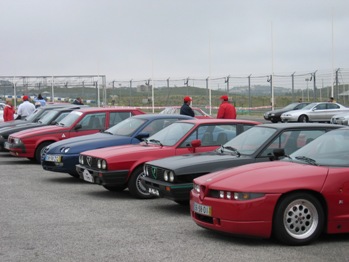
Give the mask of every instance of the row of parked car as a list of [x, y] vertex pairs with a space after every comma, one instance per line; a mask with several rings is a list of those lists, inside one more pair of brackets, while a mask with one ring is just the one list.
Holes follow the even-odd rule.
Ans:
[[176, 114], [147, 114], [135, 108], [77, 108], [71, 105], [52, 105], [37, 109], [33, 115], [26, 120], [7, 122], [0, 126], [0, 137], [3, 145], [2, 149], [17, 157], [25, 157], [42, 165], [44, 170], [66, 174], [100, 186], [109, 191], [122, 191], [127, 188], [132, 197], [144, 199], [163, 197], [182, 205], [190, 204], [190, 213], [193, 221], [202, 227], [233, 234], [267, 238], [273, 237], [286, 244], [301, 245], [310, 243], [318, 238], [321, 233], [349, 233], [349, 210], [346, 204], [349, 200], [348, 185], [349, 128], [327, 123], [279, 123], [264, 124], [249, 120], [230, 120], [207, 118], [198, 119]]
[[264, 113], [264, 119], [270, 121], [274, 123], [281, 122], [327, 122], [337, 124], [348, 125], [349, 117], [349, 108], [342, 105], [338, 103], [332, 102], [324, 102], [310, 103], [304, 102], [302, 103], [292, 103], [281, 109], [270, 111]]

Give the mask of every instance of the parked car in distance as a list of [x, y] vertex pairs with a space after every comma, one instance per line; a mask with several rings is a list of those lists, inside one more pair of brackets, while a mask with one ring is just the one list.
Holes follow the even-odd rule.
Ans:
[[296, 102], [288, 105], [283, 108], [265, 112], [263, 116], [265, 120], [271, 121], [273, 123], [281, 122], [281, 114], [293, 110], [297, 110], [301, 109], [307, 105], [311, 103], [310, 102], [306, 102], [298, 103], [300, 102]]
[[0, 103], [0, 123], [4, 122], [3, 116], [4, 108], [6, 104], [1, 102]]
[[281, 117], [282, 122], [330, 122], [332, 117], [336, 114], [345, 112], [349, 112], [349, 108], [337, 103], [329, 102], [318, 102], [316, 103], [312, 103], [299, 110], [294, 110], [283, 113]]
[[274, 162], [250, 164], [209, 174], [195, 179], [190, 201], [191, 216], [195, 223], [202, 227], [213, 230], [232, 234], [268, 238], [272, 236], [282, 243], [292, 245], [306, 245], [316, 240], [323, 233], [333, 234], [349, 232], [349, 209], [345, 206], [348, 202], [349, 166], [348, 158], [349, 152], [349, 127], [344, 127], [324, 134], [312, 142], [291, 154], [288, 158]]
[[131, 117], [126, 119], [104, 131], [94, 134], [76, 137], [56, 142], [47, 146], [43, 151], [41, 164], [44, 170], [66, 173], [78, 178], [78, 174], [75, 167], [79, 162], [79, 154], [84, 151], [115, 146], [140, 143], [143, 139], [151, 136], [165, 127], [179, 120], [192, 119], [192, 117], [181, 115], [148, 114], [144, 114]]
[[[199, 118], [212, 118], [212, 117], [200, 108], [196, 107], [190, 107], [194, 110], [195, 118], [201, 119]], [[174, 106], [170, 107], [167, 107], [159, 113], [162, 114], [180, 114], [180, 110], [181, 106]]]
[[82, 152], [79, 157], [79, 163], [76, 167], [81, 178], [88, 182], [101, 185], [108, 190], [115, 191], [121, 191], [128, 187], [130, 193], [134, 196], [140, 198], [151, 198], [153, 197], [143, 185], [140, 179], [143, 174], [143, 166], [145, 162], [166, 157], [191, 153], [212, 151], [222, 144], [255, 125], [260, 123], [255, 121], [241, 120], [213, 119], [202, 119], [184, 120], [178, 121], [156, 133], [138, 145], [129, 145], [105, 148]]
[[68, 107], [72, 106], [71, 104], [63, 103], [58, 103], [56, 104], [51, 104], [41, 107], [36, 108], [34, 112], [30, 115], [24, 119], [20, 119], [11, 121], [3, 122], [0, 123], [0, 128], [11, 126], [14, 126], [18, 124], [29, 123], [29, 122], [34, 123], [35, 123], [45, 114], [50, 110], [51, 110], [64, 107]]
[[193, 179], [206, 174], [229, 168], [256, 162], [266, 162], [274, 159], [273, 152], [276, 149], [283, 149], [287, 156], [306, 144], [327, 132], [334, 129], [340, 128], [340, 126], [327, 124], [313, 123], [278, 123], [276, 124], [266, 124], [255, 126], [226, 143], [214, 151], [203, 153], [170, 157], [148, 162], [144, 165], [144, 176], [141, 178], [145, 186], [149, 191], [153, 195], [167, 198], [181, 204], [188, 204], [189, 200], [190, 192], [193, 187]]
[[9, 150], [11, 155], [28, 158], [32, 160], [36, 160], [40, 164], [41, 158], [41, 151], [48, 145], [58, 141], [73, 137], [81, 136], [96, 133], [106, 129], [133, 115], [143, 114], [145, 113], [135, 108], [113, 108], [115, 107], [105, 108], [91, 107], [89, 108], [84, 108], [72, 111], [55, 126], [47, 126], [39, 127], [34, 129], [17, 132], [10, 135], [7, 142], [5, 142], [4, 147]]
[[47, 110], [47, 113], [43, 114], [41, 114], [41, 116], [37, 122], [27, 122], [13, 126], [11, 126], [0, 128], [0, 151], [8, 151], [4, 149], [4, 144], [8, 139], [9, 135], [23, 130], [27, 130], [41, 126], [54, 125], [57, 123], [72, 111], [76, 109], [78, 109], [82, 106], [70, 106], [72, 107], [67, 107], [59, 108], [51, 110]]
[[349, 112], [344, 112], [346, 113], [342, 113], [334, 115], [331, 119], [330, 123], [335, 124], [343, 125], [348, 126], [349, 124]]

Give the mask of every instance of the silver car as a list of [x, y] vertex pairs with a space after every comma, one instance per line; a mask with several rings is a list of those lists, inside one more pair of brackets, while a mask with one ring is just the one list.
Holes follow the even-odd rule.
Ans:
[[349, 108], [337, 103], [329, 102], [318, 102], [316, 103], [312, 103], [299, 110], [294, 110], [283, 113], [281, 117], [282, 122], [330, 122], [332, 117], [333, 116], [340, 113], [349, 112]]
[[345, 125], [349, 125], [349, 112], [344, 112], [346, 113], [342, 113], [334, 115], [331, 119], [331, 123], [334, 124]]

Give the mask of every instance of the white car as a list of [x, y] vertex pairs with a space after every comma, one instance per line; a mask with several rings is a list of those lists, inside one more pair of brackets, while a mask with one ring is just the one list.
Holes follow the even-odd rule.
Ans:
[[333, 124], [348, 125], [349, 125], [349, 112], [344, 112], [346, 113], [342, 113], [334, 115], [331, 119], [331, 123]]
[[281, 121], [284, 122], [330, 122], [332, 117], [333, 116], [340, 113], [349, 112], [349, 108], [337, 103], [329, 102], [319, 102], [315, 103], [312, 103], [299, 110], [294, 110], [286, 112], [281, 115]]

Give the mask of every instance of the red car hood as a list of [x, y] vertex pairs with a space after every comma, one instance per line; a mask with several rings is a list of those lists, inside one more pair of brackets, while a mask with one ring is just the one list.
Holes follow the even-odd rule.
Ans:
[[271, 163], [269, 162], [250, 164], [213, 173], [200, 177], [194, 180], [198, 184], [206, 186], [212, 189], [221, 190], [240, 192], [251, 192], [274, 193], [282, 193], [296, 189], [307, 189], [321, 191], [328, 173], [328, 167], [323, 167], [283, 161], [275, 161]]
[[137, 144], [135, 145], [129, 145], [119, 146], [109, 147], [98, 149], [93, 150], [85, 151], [81, 154], [86, 155], [87, 155], [98, 158], [102, 158], [106, 160], [113, 158], [114, 159], [118, 159], [118, 157], [125, 159], [125, 156], [137, 155], [141, 156], [145, 154], [149, 154], [151, 152], [157, 151], [161, 149], [170, 149], [175, 150], [170, 147], [162, 147], [158, 145], [154, 144], [145, 145]]
[[53, 126], [44, 126], [31, 129], [25, 130], [18, 132], [14, 133], [13, 137], [21, 138], [31, 136], [37, 136], [37, 135], [53, 133], [62, 132], [62, 131], [68, 129], [65, 127], [55, 126], [55, 125]]

